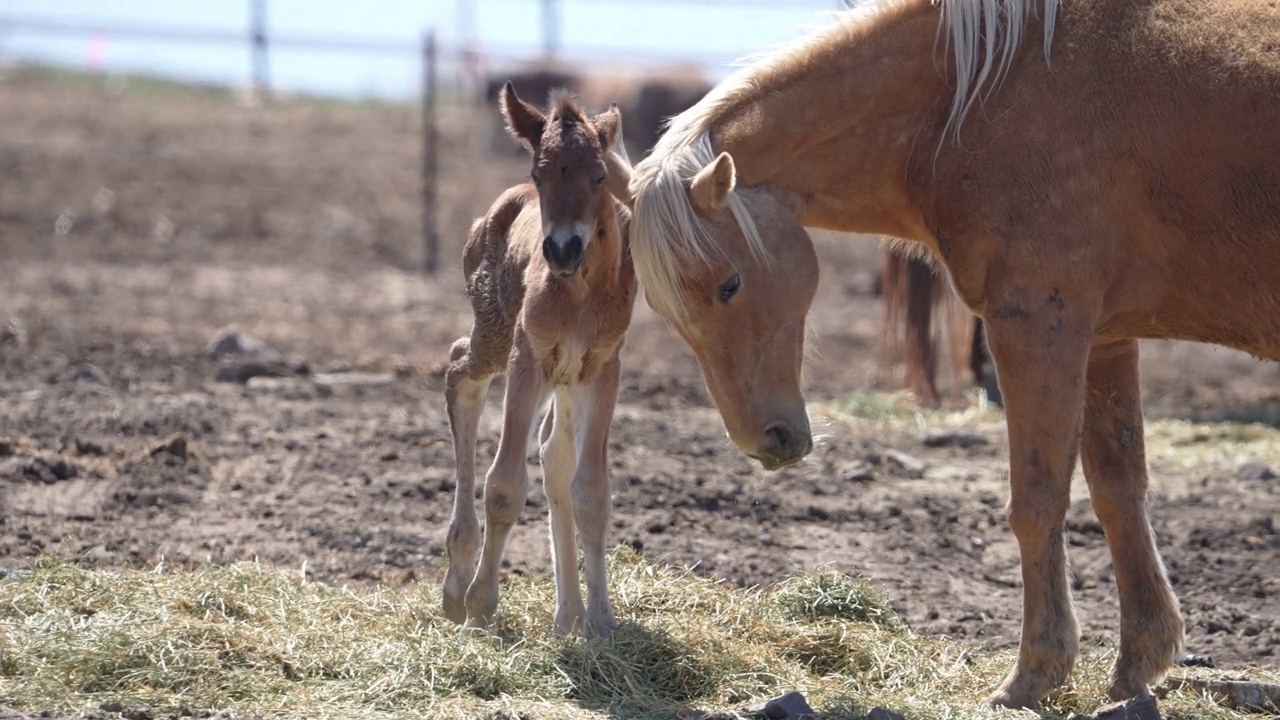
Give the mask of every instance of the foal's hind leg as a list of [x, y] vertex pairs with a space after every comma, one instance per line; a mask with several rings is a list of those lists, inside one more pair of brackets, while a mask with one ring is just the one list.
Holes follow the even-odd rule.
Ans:
[[573, 477], [576, 463], [573, 440], [573, 423], [569, 393], [562, 389], [556, 395], [552, 413], [547, 416], [552, 423], [549, 436], [545, 437], [541, 449], [541, 462], [544, 474], [544, 488], [548, 499], [554, 575], [556, 584], [556, 604], [555, 623], [558, 630], [568, 634], [580, 629], [585, 610], [579, 583], [576, 536], [570, 483]]
[[525, 504], [528, 480], [525, 454], [533, 421], [542, 397], [541, 381], [532, 352], [517, 332], [514, 351], [508, 366], [503, 428], [495, 458], [487, 476], [484, 493], [485, 525], [480, 562], [475, 577], [467, 591], [465, 600], [467, 624], [473, 627], [486, 627], [492, 620], [498, 604], [498, 575], [506, 541]]
[[456, 483], [454, 503], [447, 538], [448, 567], [443, 588], [443, 607], [446, 617], [457, 623], [463, 623], [467, 617], [464, 602], [466, 590], [473, 578], [480, 538], [480, 530], [475, 504], [474, 480], [475, 476], [475, 453], [478, 425], [491, 376], [479, 373], [476, 368], [477, 358], [470, 354], [470, 343], [466, 337], [455, 342], [451, 349], [451, 364], [446, 374], [446, 404], [454, 446], [456, 469]]
[[1147, 476], [1139, 382], [1137, 341], [1130, 341], [1093, 349], [1090, 358], [1082, 450], [1083, 464], [1092, 504], [1110, 546], [1121, 608], [1121, 644], [1108, 691], [1114, 701], [1149, 695], [1148, 685], [1159, 680], [1176, 659], [1182, 643], [1183, 625], [1177, 602], [1160, 559], [1148, 517], [1146, 504]]
[[1086, 362], [1092, 341], [1093, 312], [1085, 300], [1047, 290], [1021, 291], [1014, 296], [989, 298], [989, 342], [1005, 393], [1009, 442], [1011, 495], [1006, 515], [1019, 546], [1023, 587], [1023, 619], [1017, 665], [989, 701], [1009, 707], [1033, 707], [1052, 689], [1067, 680], [1078, 649], [1078, 627], [1072, 609], [1067, 578], [1063, 526], [1069, 502], [1070, 481], [1079, 448], [1080, 419], [1084, 396]]
[[574, 514], [583, 549], [583, 561], [587, 588], [586, 631], [598, 635], [608, 635], [617, 625], [608, 592], [605, 552], [610, 513], [610, 489], [607, 458], [609, 433], [616, 403], [620, 379], [620, 360], [616, 349], [613, 356], [603, 367], [593, 381], [574, 386], [571, 391], [574, 396], [575, 442], [579, 462], [571, 485]]

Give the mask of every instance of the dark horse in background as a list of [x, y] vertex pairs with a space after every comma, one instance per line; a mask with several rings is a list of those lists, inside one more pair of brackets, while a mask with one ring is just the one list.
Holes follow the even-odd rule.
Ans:
[[950, 287], [945, 278], [930, 262], [896, 250], [890, 242], [883, 252], [879, 283], [885, 311], [881, 337], [882, 351], [879, 384], [884, 387], [894, 383], [896, 367], [901, 364], [904, 370], [903, 383], [920, 405], [934, 408], [941, 404], [942, 394], [939, 389], [940, 356], [943, 348], [948, 349], [951, 371], [951, 395], [958, 394], [965, 385], [964, 375], [968, 374], [973, 384], [983, 389], [990, 403], [1002, 404], [993, 364], [985, 344], [982, 320], [969, 312]]

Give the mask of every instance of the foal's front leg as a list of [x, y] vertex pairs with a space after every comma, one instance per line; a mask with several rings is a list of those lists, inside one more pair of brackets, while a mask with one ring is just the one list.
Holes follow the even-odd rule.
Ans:
[[1017, 664], [999, 689], [989, 699], [992, 703], [1012, 707], [1032, 707], [1068, 677], [1077, 653], [1079, 631], [1070, 600], [1063, 533], [1071, 477], [1079, 448], [1080, 420], [1084, 398], [1085, 368], [1093, 333], [1093, 306], [1078, 297], [1063, 297], [1057, 289], [1019, 289], [1018, 293], [988, 300], [988, 342], [995, 361], [1004, 398], [1009, 441], [1011, 493], [1006, 515], [1019, 546], [1023, 587], [1023, 620]]
[[486, 479], [484, 494], [485, 526], [480, 562], [475, 577], [467, 591], [465, 601], [468, 626], [484, 628], [491, 623], [498, 604], [499, 570], [507, 538], [525, 505], [528, 481], [525, 457], [532, 424], [542, 396], [542, 382], [532, 351], [521, 334], [517, 331], [512, 358], [508, 366], [503, 428], [495, 458]]
[[568, 389], [560, 389], [556, 394], [552, 414], [548, 414], [548, 422], [552, 422], [549, 435], [544, 439], [541, 449], [541, 463], [544, 475], [544, 489], [548, 499], [554, 575], [556, 586], [556, 602], [555, 625], [560, 632], [568, 634], [580, 629], [585, 610], [579, 583], [576, 536], [570, 484], [575, 471], [574, 426], [572, 415], [572, 398]]
[[574, 396], [575, 439], [578, 461], [571, 488], [576, 522], [583, 549], [583, 561], [587, 587], [586, 632], [600, 635], [609, 635], [617, 626], [608, 591], [605, 550], [611, 506], [607, 456], [610, 426], [613, 418], [620, 380], [620, 359], [616, 348], [614, 353], [591, 382], [575, 385], [571, 391]]
[[1159, 680], [1176, 659], [1182, 643], [1183, 625], [1176, 599], [1159, 555], [1148, 516], [1146, 500], [1148, 480], [1144, 446], [1144, 433], [1139, 382], [1137, 341], [1130, 341], [1093, 349], [1090, 358], [1082, 450], [1084, 473], [1089, 486], [1091, 502], [1110, 547], [1121, 609], [1121, 647], [1111, 679], [1109, 694], [1114, 701], [1149, 695], [1148, 685]]

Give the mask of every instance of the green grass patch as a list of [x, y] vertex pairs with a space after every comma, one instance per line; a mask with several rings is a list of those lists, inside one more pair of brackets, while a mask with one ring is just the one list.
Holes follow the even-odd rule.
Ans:
[[[0, 581], [0, 705], [31, 711], [85, 712], [110, 705], [149, 707], [157, 716], [185, 709], [232, 710], [240, 717], [309, 718], [489, 717], [504, 712], [539, 718], [673, 718], [697, 708], [728, 708], [800, 689], [821, 712], [858, 717], [877, 704], [921, 719], [1023, 717], [1017, 713], [985, 709], [980, 702], [1013, 660], [1009, 653], [983, 653], [956, 642], [913, 635], [863, 580], [830, 571], [802, 574], [765, 589], [738, 590], [685, 572], [649, 564], [621, 547], [610, 558], [611, 582], [621, 627], [609, 640], [561, 638], [552, 631], [554, 589], [550, 579], [512, 581], [504, 586], [499, 618], [489, 635], [468, 634], [439, 615], [436, 586], [347, 588], [304, 580], [299, 574], [256, 564], [206, 567], [195, 571], [89, 570], [55, 560], [42, 561], [27, 575]], [[1052, 696], [1045, 708], [1050, 718], [1093, 709], [1103, 702], [1108, 649], [1086, 650], [1072, 684]], [[1246, 718], [1181, 689], [1162, 701], [1167, 718]]]
[[[1145, 419], [1145, 436], [1148, 460], [1157, 471], [1168, 470], [1201, 473], [1231, 471], [1242, 463], [1260, 463], [1275, 467], [1280, 466], [1280, 428], [1271, 419], [1246, 415], [1246, 420], [1208, 422], [1150, 416]], [[978, 391], [972, 391], [954, 407], [932, 409], [919, 407], [908, 393], [857, 392], [831, 402], [816, 404], [816, 415], [830, 418], [853, 427], [909, 431], [932, 429], [967, 430], [994, 437], [1005, 435], [1005, 417], [1001, 408], [987, 403]]]
[[870, 391], [859, 391], [827, 403], [817, 404], [818, 415], [825, 414], [856, 426], [873, 427], [883, 429], [903, 429], [933, 427], [959, 428], [992, 427], [1004, 424], [1004, 416], [1001, 407], [988, 403], [981, 392], [975, 390], [966, 394], [952, 406], [941, 408], [922, 408], [909, 393], [904, 391], [890, 393]]

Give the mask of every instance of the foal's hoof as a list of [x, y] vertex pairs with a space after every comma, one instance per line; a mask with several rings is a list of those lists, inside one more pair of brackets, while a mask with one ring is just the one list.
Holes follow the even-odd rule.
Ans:
[[1146, 683], [1125, 679], [1118, 677], [1113, 677], [1108, 689], [1108, 698], [1115, 702], [1120, 702], [1151, 697], [1151, 692]]
[[451, 592], [450, 584], [446, 583], [442, 595], [442, 606], [445, 617], [452, 622], [459, 624], [463, 624], [467, 618], [464, 595], [462, 592]]
[[987, 696], [986, 701], [990, 706], [1014, 709], [1024, 709], [1037, 710], [1039, 702], [1051, 688], [1043, 687], [1044, 683], [1035, 681], [1028, 675], [1021, 675], [1015, 670], [1005, 681], [999, 689]]
[[584, 625], [583, 621], [584, 611], [580, 609], [572, 611], [557, 612], [554, 622], [557, 634], [564, 636], [571, 636], [577, 634]]
[[617, 628], [618, 624], [615, 617], [611, 613], [597, 617], [588, 616], [586, 622], [583, 632], [583, 636], [587, 638], [606, 638], [611, 636]]
[[1014, 695], [1003, 689], [1000, 689], [988, 695], [985, 702], [992, 707], [997, 707], [1013, 709], [1024, 709], [1037, 710], [1039, 702], [1027, 697], [1019, 697]]
[[463, 633], [470, 636], [482, 636], [487, 634], [490, 622], [482, 617], [476, 617], [472, 616], [467, 618], [463, 626]]

